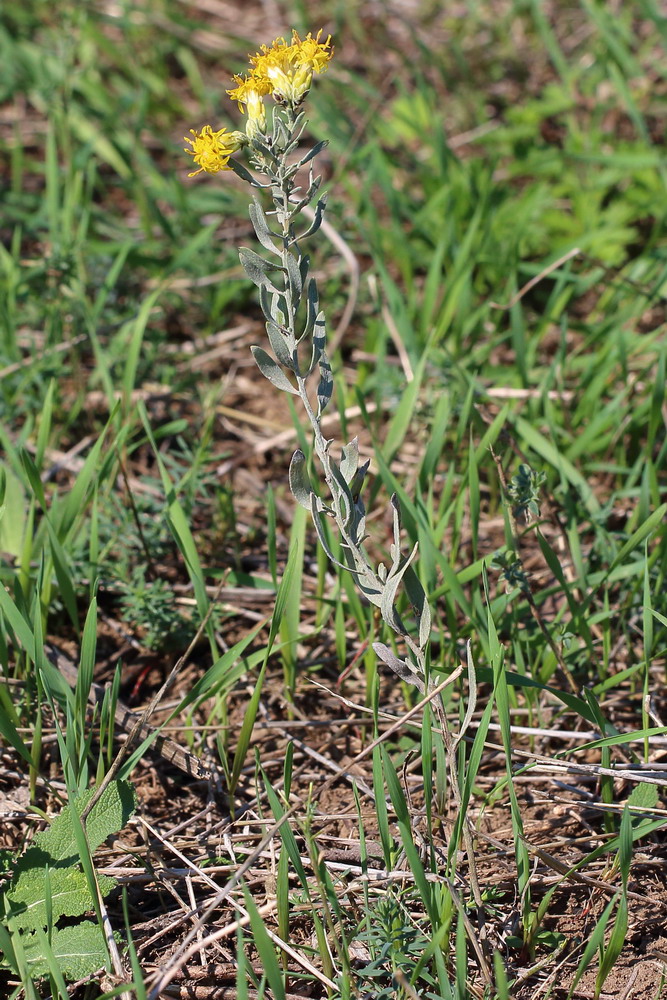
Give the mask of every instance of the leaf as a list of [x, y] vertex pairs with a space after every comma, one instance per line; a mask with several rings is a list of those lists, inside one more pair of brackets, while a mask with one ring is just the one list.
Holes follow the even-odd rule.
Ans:
[[348, 485], [335, 462], [331, 462], [331, 472], [334, 482], [332, 484], [332, 493], [339, 512], [339, 520], [347, 530], [353, 515], [354, 506], [350, 489]]
[[251, 349], [254, 358], [261, 372], [276, 388], [298, 395], [298, 391], [291, 383], [287, 377], [274, 360], [261, 348], [253, 345]]
[[239, 257], [242, 265], [247, 275], [254, 284], [258, 286], [267, 288], [269, 291], [280, 294], [280, 289], [275, 286], [268, 276], [268, 272], [272, 270], [280, 269], [279, 266], [266, 261], [253, 251], [246, 248], [239, 248]]
[[[306, 284], [307, 304], [307, 316], [303, 332], [299, 339], [300, 341], [309, 337], [313, 334], [316, 322], [320, 314], [319, 305], [319, 298], [317, 285], [314, 279], [310, 278]], [[324, 330], [322, 330], [322, 337], [319, 341], [318, 353], [316, 355], [314, 350], [314, 359], [310, 370], [312, 371], [319, 360], [320, 353], [324, 346], [323, 338], [324, 334]]]
[[[322, 348], [319, 364], [320, 378], [317, 391], [318, 401], [318, 419], [330, 401], [333, 394], [333, 380], [332, 371], [325, 352]], [[316, 325], [314, 337], [314, 343], [323, 343], [324, 339], [324, 313], [320, 312], [316, 321]]]
[[269, 318], [266, 323], [267, 334], [272, 348], [279, 363], [293, 371], [296, 371], [293, 355], [289, 348], [285, 337], [277, 323]]
[[301, 167], [318, 155], [328, 144], [328, 140], [322, 140], [313, 146], [300, 161], [299, 166]]
[[654, 511], [652, 513], [631, 536], [620, 549], [609, 568], [608, 573], [612, 572], [614, 568], [623, 562], [629, 553], [639, 546], [644, 539], [656, 528], [664, 524], [665, 515], [667, 514], [667, 503], [664, 503]]
[[[54, 959], [67, 980], [76, 981], [91, 975], [98, 970], [106, 966], [108, 955], [103, 932], [99, 926], [89, 921], [84, 921], [74, 925], [53, 929], [50, 938], [50, 947]], [[47, 976], [49, 972], [49, 964], [44, 954], [43, 943], [36, 934], [26, 935], [23, 943], [29, 974], [36, 978]]]
[[400, 678], [406, 682], [415, 686], [423, 694], [425, 689], [422, 679], [415, 673], [412, 670], [406, 661], [399, 659], [388, 646], [380, 642], [373, 642], [372, 647], [381, 661], [391, 668]]
[[263, 247], [279, 256], [281, 255], [281, 251], [275, 244], [273, 239], [274, 235], [270, 229], [264, 212], [257, 198], [253, 198], [253, 202], [249, 207], [249, 214], [258, 240]]
[[289, 285], [292, 297], [293, 307], [295, 311], [300, 300], [303, 288], [303, 277], [300, 266], [302, 260], [307, 260], [307, 258], [302, 258], [300, 262], [290, 251], [285, 256], [285, 261]]
[[309, 227], [298, 239], [303, 240], [313, 235], [320, 229], [323, 219], [326, 202], [326, 195], [324, 195], [317, 203], [313, 219]]
[[258, 953], [263, 971], [269, 983], [273, 997], [277, 1000], [285, 1000], [285, 991], [283, 975], [279, 966], [274, 947], [268, 933], [264, 922], [257, 909], [255, 902], [244, 884], [244, 901], [249, 916], [252, 933], [253, 943]]
[[23, 549], [23, 541], [27, 511], [27, 507], [24, 488], [20, 480], [6, 464], [0, 464], [0, 551], [15, 557], [20, 557]]
[[[650, 784], [646, 782], [641, 782], [637, 784], [628, 797], [627, 804], [630, 807], [638, 807], [646, 809], [655, 809], [658, 805], [659, 799], [658, 786], [654, 784]], [[642, 777], [639, 773], [638, 778]]]
[[384, 745], [381, 743], [380, 750], [387, 788], [395, 812], [401, 838], [409, 868], [422, 901], [427, 911], [432, 927], [438, 927], [437, 907], [435, 901], [435, 886], [428, 881], [414, 840], [410, 811], [396, 770]]
[[307, 472], [305, 455], [299, 448], [294, 452], [289, 468], [289, 483], [291, 491], [298, 503], [303, 507], [309, 510], [311, 509], [311, 496], [313, 492], [311, 486]]
[[359, 458], [358, 441], [356, 436], [347, 445], [343, 447], [340, 465], [340, 471], [348, 485], [351, 485], [357, 471]]
[[[81, 978], [104, 966], [107, 960], [107, 951], [103, 931], [89, 920], [60, 929], [56, 925], [61, 917], [74, 918], [95, 909], [96, 905], [91, 893], [91, 877], [103, 895], [107, 895], [115, 885], [114, 880], [82, 870], [78, 863], [83, 860], [78, 844], [74, 818], [73, 809], [80, 816], [96, 791], [92, 788], [86, 791], [54, 818], [49, 829], [38, 835], [31, 846], [16, 863], [10, 884], [6, 891], [8, 924], [14, 933], [11, 951], [3, 945], [5, 960], [13, 966], [17, 951], [22, 953], [32, 976], [41, 977], [57, 969], [68, 979]], [[134, 788], [128, 782], [114, 781], [107, 787], [99, 800], [91, 810], [86, 823], [88, 845], [91, 851], [124, 826], [135, 808]]]
[[365, 508], [360, 496], [361, 491], [370, 465], [370, 458], [358, 468], [350, 484], [350, 489], [354, 499], [355, 498], [355, 505], [360, 515], [365, 514]]
[[319, 499], [314, 492], [310, 494], [310, 508], [313, 521], [319, 541], [326, 555], [333, 564], [345, 570], [349, 570], [350, 568], [337, 560], [332, 553], [328, 544], [320, 518]]
[[430, 637], [432, 621], [430, 606], [423, 587], [416, 573], [412, 567], [408, 566], [405, 571], [403, 582], [407, 596], [416, 613], [419, 625], [419, 636], [418, 640], [420, 648], [424, 648]]
[[[87, 817], [86, 824], [87, 839], [92, 852], [114, 833], [119, 832], [127, 823], [136, 808], [136, 801], [133, 786], [127, 781], [114, 781], [106, 789]], [[37, 852], [51, 864], [58, 862], [79, 860], [71, 813], [71, 803], [53, 819], [49, 828], [36, 836], [31, 846], [19, 860], [16, 872], [33, 866], [35, 855], [31, 852]], [[85, 791], [75, 800], [74, 807], [80, 816], [96, 790], [92, 788]]]
[[[86, 874], [77, 866], [48, 868], [48, 884], [45, 875], [45, 866], [43, 862], [23, 871], [16, 878], [6, 894], [15, 926], [21, 930], [32, 930], [38, 927], [52, 926], [63, 916], [79, 916], [95, 909]], [[98, 875], [97, 880], [102, 893], [105, 897], [116, 884], [113, 879]], [[37, 862], [38, 852], [32, 855]]]
[[189, 705], [207, 696], [212, 696], [224, 682], [230, 678], [235, 664], [240, 660], [246, 648], [254, 639], [265, 623], [261, 621], [256, 627], [218, 658], [206, 672], [187, 692], [180, 703], [174, 708], [169, 717], [169, 721], [179, 714]]
[[266, 188], [268, 185], [263, 184], [257, 180], [243, 164], [234, 159], [229, 159], [228, 165], [240, 178], [254, 187], [261, 188]]

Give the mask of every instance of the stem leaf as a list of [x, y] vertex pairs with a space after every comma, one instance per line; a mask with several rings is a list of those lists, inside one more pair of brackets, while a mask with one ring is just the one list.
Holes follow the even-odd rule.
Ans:
[[285, 374], [271, 356], [261, 348], [253, 345], [251, 349], [254, 358], [262, 374], [278, 389], [298, 395], [298, 391], [291, 383]]
[[279, 267], [279, 266], [266, 261], [253, 251], [247, 248], [239, 248], [239, 255], [241, 263], [247, 275], [254, 284], [260, 287], [264, 287], [273, 293], [280, 294], [280, 290], [276, 287], [268, 276], [268, 272]]
[[264, 212], [256, 197], [253, 202], [249, 207], [249, 213], [257, 238], [261, 245], [278, 256], [281, 256], [281, 251], [275, 244], [273, 238], [273, 234], [270, 229]]
[[311, 508], [311, 496], [313, 492], [310, 483], [306, 467], [306, 459], [304, 453], [298, 448], [294, 453], [291, 460], [289, 468], [289, 483], [292, 493], [299, 504], [310, 511]]

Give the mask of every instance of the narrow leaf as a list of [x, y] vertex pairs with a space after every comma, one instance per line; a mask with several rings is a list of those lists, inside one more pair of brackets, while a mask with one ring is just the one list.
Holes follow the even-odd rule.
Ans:
[[239, 257], [242, 265], [247, 275], [255, 285], [266, 288], [270, 291], [279, 294], [281, 290], [268, 278], [268, 272], [277, 269], [278, 266], [266, 261], [253, 251], [246, 248], [239, 248]]
[[311, 509], [311, 496], [313, 492], [311, 486], [307, 472], [305, 455], [299, 448], [293, 454], [289, 469], [289, 483], [291, 491], [298, 503], [303, 507], [309, 510]]
[[272, 348], [279, 363], [293, 371], [296, 371], [294, 356], [290, 350], [285, 336], [277, 323], [269, 319], [266, 323], [267, 334]]
[[358, 440], [356, 436], [353, 440], [343, 447], [340, 465], [340, 470], [346, 482], [351, 485], [354, 477], [357, 471], [359, 458]]
[[273, 239], [274, 235], [270, 229], [264, 212], [257, 198], [254, 198], [253, 202], [249, 207], [249, 214], [258, 240], [264, 248], [279, 256], [281, 255], [281, 251], [275, 244]]
[[308, 229], [300, 236], [300, 240], [305, 239], [315, 234], [320, 229], [323, 219], [326, 202], [326, 195], [318, 200], [312, 222]]
[[251, 349], [254, 358], [262, 374], [278, 389], [298, 395], [298, 391], [291, 383], [282, 370], [272, 358], [261, 347], [253, 346]]
[[374, 642], [372, 646], [378, 657], [385, 664], [404, 681], [415, 686], [423, 694], [425, 690], [423, 681], [410, 667], [407, 662], [398, 658], [388, 646], [380, 642]]
[[291, 292], [293, 305], [295, 310], [300, 300], [303, 287], [303, 279], [300, 267], [300, 263], [292, 252], [288, 252], [285, 257], [288, 280]]

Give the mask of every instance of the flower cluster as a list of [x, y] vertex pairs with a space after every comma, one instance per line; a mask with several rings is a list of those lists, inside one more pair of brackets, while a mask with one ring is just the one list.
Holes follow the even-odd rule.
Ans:
[[237, 132], [228, 133], [225, 128], [215, 131], [207, 124], [199, 133], [191, 129], [192, 139], [185, 137], [193, 148], [184, 150], [192, 156], [199, 169], [188, 176], [194, 176], [202, 171], [212, 173], [231, 168], [229, 162], [231, 154], [245, 144], [266, 134], [267, 124], [264, 98], [270, 94], [276, 102], [294, 110], [303, 102], [312, 84], [313, 73], [324, 73], [332, 56], [331, 36], [321, 42], [322, 29], [314, 38], [310, 32], [303, 40], [295, 29], [290, 43], [282, 37], [275, 39], [270, 46], [261, 45], [260, 51], [250, 57], [250, 69], [246, 76], [234, 76], [235, 87], [226, 92], [237, 103], [240, 111], [247, 114], [245, 133]]
[[274, 98], [295, 107], [301, 103], [310, 89], [314, 72], [321, 73], [325, 71], [333, 54], [330, 35], [325, 42], [320, 42], [321, 30], [314, 39], [310, 32], [303, 41], [295, 30], [290, 45], [281, 37], [275, 40], [270, 47], [262, 45], [261, 51], [250, 58], [252, 66], [251, 77], [269, 86]]

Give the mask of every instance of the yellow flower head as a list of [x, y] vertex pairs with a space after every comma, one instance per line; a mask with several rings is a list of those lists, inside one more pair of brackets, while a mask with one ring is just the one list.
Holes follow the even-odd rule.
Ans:
[[289, 45], [283, 37], [276, 38], [270, 46], [261, 45], [261, 51], [250, 58], [253, 67], [252, 76], [268, 82], [275, 97], [295, 106], [301, 102], [311, 87], [313, 72], [324, 72], [333, 54], [330, 44], [330, 35], [325, 42], [320, 42], [321, 30], [315, 39], [310, 32], [303, 41], [297, 32], [293, 30], [292, 41]]
[[302, 64], [310, 64], [315, 72], [319, 74], [325, 72], [333, 55], [334, 51], [331, 47], [331, 35], [328, 36], [325, 42], [319, 42], [322, 34], [322, 28], [314, 39], [310, 33], [302, 40], [294, 29], [292, 44], [298, 48], [298, 61]]
[[201, 131], [189, 130], [194, 138], [185, 137], [185, 141], [191, 144], [192, 149], [185, 148], [185, 152], [192, 156], [199, 169], [187, 175], [191, 178], [202, 172], [215, 173], [225, 169], [232, 169], [227, 165], [231, 155], [247, 142], [246, 136], [240, 132], [228, 133], [224, 127], [215, 132], [210, 125], [204, 125]]
[[238, 103], [239, 109], [242, 113], [245, 109], [242, 105], [248, 105], [254, 102], [259, 98], [272, 92], [272, 87], [269, 81], [253, 71], [249, 77], [234, 76], [234, 80], [237, 85], [236, 87], [226, 91], [230, 98]]
[[271, 93], [271, 86], [268, 80], [253, 74], [249, 77], [245, 78], [234, 76], [237, 87], [227, 91], [231, 99], [237, 101], [240, 111], [247, 111], [248, 119], [246, 126], [246, 134], [250, 139], [266, 132], [266, 114], [263, 99], [264, 95]]

